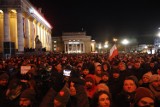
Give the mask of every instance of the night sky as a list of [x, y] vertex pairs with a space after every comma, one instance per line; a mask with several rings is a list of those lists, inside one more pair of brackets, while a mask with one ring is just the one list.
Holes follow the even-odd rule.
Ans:
[[42, 12], [47, 20], [53, 27], [53, 36], [57, 36], [62, 35], [62, 32], [71, 32], [86, 31], [87, 35], [93, 36], [91, 37], [97, 41], [101, 41], [102, 42], [106, 40], [112, 40], [113, 37], [120, 39], [125, 37], [133, 40], [138, 42], [139, 43], [151, 43], [153, 39], [156, 35], [160, 26], [160, 3], [158, 3], [158, 0], [157, 1], [151, 0], [130, 0], [126, 1], [120, 0], [93, 0], [58, 0], [30, 0], [33, 5], [38, 8], [40, 7], [42, 8]]

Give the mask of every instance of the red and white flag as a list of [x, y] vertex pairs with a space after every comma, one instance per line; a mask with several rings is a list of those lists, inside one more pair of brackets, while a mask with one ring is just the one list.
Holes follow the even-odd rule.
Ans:
[[116, 56], [118, 55], [118, 50], [116, 46], [117, 45], [112, 45], [114, 46], [110, 49], [109, 60], [111, 60]]

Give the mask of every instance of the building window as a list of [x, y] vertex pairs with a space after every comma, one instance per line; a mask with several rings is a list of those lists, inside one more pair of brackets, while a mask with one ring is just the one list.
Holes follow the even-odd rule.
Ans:
[[54, 48], [54, 51], [56, 51], [56, 48]]
[[57, 43], [57, 41], [54, 41], [54, 43]]
[[56, 45], [53, 46], [56, 47]]

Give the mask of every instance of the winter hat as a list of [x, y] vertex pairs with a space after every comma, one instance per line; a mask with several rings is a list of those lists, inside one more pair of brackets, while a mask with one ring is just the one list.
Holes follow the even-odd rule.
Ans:
[[148, 97], [154, 100], [155, 98], [152, 92], [147, 88], [143, 87], [140, 87], [136, 89], [135, 99], [135, 103], [137, 103], [141, 98]]
[[58, 93], [55, 98], [57, 101], [58, 99], [59, 103], [60, 101], [62, 106], [66, 106], [67, 102], [68, 103], [70, 96], [70, 92], [68, 87], [64, 86]]
[[133, 80], [137, 87], [139, 86], [138, 80], [136, 76], [133, 75], [126, 77], [125, 81], [126, 80]]
[[152, 76], [152, 72], [148, 72], [144, 74], [143, 77], [150, 78]]
[[160, 75], [156, 74], [154, 74], [150, 77], [150, 81], [149, 82], [151, 83], [155, 81], [160, 81]]
[[5, 73], [0, 74], [0, 80], [8, 80], [9, 79], [9, 75], [8, 74], [4, 72]]
[[30, 88], [26, 89], [25, 89], [20, 96], [20, 98], [26, 98], [32, 101], [36, 100], [35, 99], [36, 94], [34, 89], [28, 89]]
[[106, 90], [104, 91], [110, 92], [109, 89], [110, 88], [106, 85], [107, 84], [101, 83], [97, 85], [96, 90], [97, 91]]

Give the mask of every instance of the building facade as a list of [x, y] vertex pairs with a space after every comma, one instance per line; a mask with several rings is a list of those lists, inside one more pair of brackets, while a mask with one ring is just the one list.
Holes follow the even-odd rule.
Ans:
[[[95, 41], [91, 40], [91, 36], [89, 36], [85, 33], [87, 32], [65, 32], [61, 34], [63, 35], [62, 36], [56, 37], [54, 37], [52, 38], [54, 42], [53, 45], [55, 46], [51, 46], [55, 49], [53, 51], [57, 52], [70, 53], [68, 54], [73, 53], [89, 53], [93, 51], [95, 51]], [[57, 39], [58, 38], [60, 39]]]
[[56, 36], [52, 37], [52, 51], [55, 52], [59, 53], [63, 53], [64, 52], [63, 48], [64, 50], [63, 45], [62, 36], [60, 36], [54, 37]]
[[12, 48], [18, 52], [24, 52], [24, 48], [35, 48], [35, 39], [38, 34], [39, 39], [42, 43], [42, 48], [46, 48], [47, 51], [52, 50], [51, 43], [52, 43], [51, 34], [52, 26], [46, 21], [41, 12], [39, 8], [39, 10], [35, 8], [34, 7], [28, 0], [0, 0], [0, 53], [5, 53], [4, 51], [9, 52], [5, 50], [9, 49], [10, 50]]

